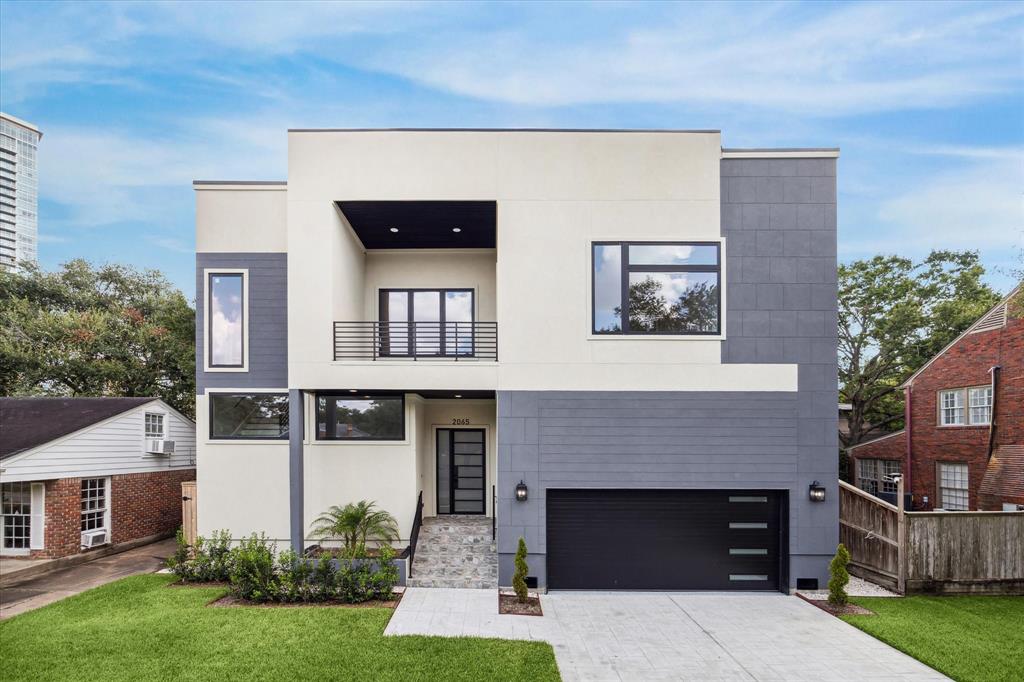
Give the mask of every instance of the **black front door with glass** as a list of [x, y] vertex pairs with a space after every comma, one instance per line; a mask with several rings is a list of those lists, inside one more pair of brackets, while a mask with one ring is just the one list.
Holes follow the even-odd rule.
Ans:
[[381, 355], [394, 357], [409, 356], [437, 356], [441, 357], [473, 355], [474, 295], [471, 289], [382, 289], [379, 294], [380, 332]]
[[437, 429], [437, 514], [485, 514], [485, 434], [484, 429]]

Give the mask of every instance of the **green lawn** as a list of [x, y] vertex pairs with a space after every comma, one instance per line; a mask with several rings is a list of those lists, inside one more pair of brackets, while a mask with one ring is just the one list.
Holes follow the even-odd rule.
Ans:
[[3, 680], [131, 680], [366, 680], [559, 680], [552, 648], [546, 643], [485, 639], [406, 636], [385, 638], [382, 634], [392, 611], [378, 608], [208, 608], [204, 605], [222, 595], [225, 589], [208, 587], [166, 588], [172, 576], [147, 575], [127, 578], [0, 623], [0, 657]]
[[1024, 671], [1024, 597], [954, 596], [941, 597], [914, 596], [902, 598], [854, 598], [850, 600], [874, 612], [875, 616], [843, 616], [844, 620], [956, 680], [975, 682], [1020, 681]]

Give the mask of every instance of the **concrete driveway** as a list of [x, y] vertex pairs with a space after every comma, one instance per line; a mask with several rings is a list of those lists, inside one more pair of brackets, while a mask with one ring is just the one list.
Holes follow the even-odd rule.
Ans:
[[390, 635], [417, 634], [452, 636], [473, 636], [543, 640], [553, 645], [563, 680], [814, 680], [946, 680], [943, 675], [796, 597], [778, 594], [692, 593], [559, 592], [542, 596], [543, 617], [498, 616], [496, 591], [491, 590], [409, 588], [384, 633]]
[[64, 598], [127, 576], [143, 573], [151, 573], [163, 568], [165, 560], [174, 553], [176, 546], [175, 540], [171, 538], [69, 567], [55, 570], [0, 589], [0, 619], [7, 618], [48, 604]]

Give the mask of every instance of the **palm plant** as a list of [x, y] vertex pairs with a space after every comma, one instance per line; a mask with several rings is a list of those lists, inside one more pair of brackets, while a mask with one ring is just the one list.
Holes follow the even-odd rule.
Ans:
[[323, 539], [340, 539], [343, 544], [343, 556], [350, 558], [365, 556], [365, 547], [367, 540], [390, 542], [399, 539], [397, 522], [391, 514], [384, 510], [377, 509], [375, 501], [362, 500], [356, 503], [349, 503], [344, 506], [332, 506], [312, 522], [311, 536]]

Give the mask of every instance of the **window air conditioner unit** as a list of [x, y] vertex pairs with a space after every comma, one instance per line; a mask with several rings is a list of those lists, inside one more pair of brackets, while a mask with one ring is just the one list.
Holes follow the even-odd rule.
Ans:
[[81, 547], [85, 549], [96, 547], [108, 543], [108, 532], [104, 529], [97, 529], [95, 530], [86, 531], [81, 533]]
[[147, 443], [146, 452], [150, 454], [167, 455], [173, 454], [175, 450], [175, 442], [171, 440], [155, 439], [147, 439]]

